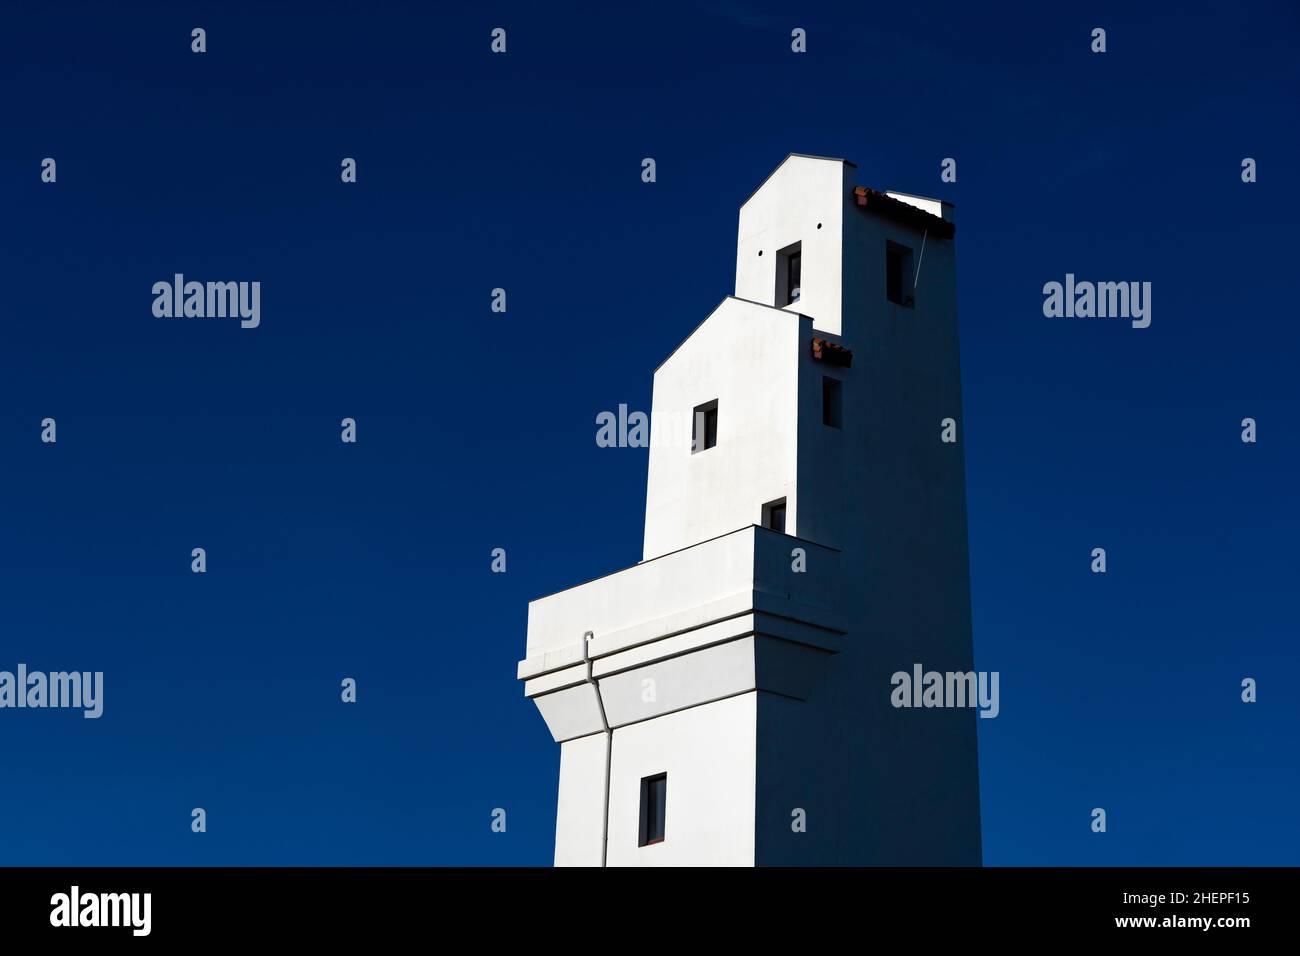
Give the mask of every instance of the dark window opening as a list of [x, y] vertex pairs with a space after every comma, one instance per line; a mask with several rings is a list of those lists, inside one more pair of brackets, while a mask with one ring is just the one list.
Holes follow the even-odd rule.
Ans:
[[641, 779], [639, 841], [637, 846], [645, 846], [663, 842], [665, 838], [666, 805], [666, 772]]
[[718, 401], [716, 399], [695, 408], [692, 423], [692, 454], [716, 446], [717, 440]]
[[912, 250], [905, 246], [891, 242], [886, 243], [886, 289], [887, 299], [891, 302], [909, 307], [914, 305], [913, 293]]
[[777, 252], [777, 276], [775, 302], [778, 308], [798, 302], [801, 297], [801, 243], [795, 243]]
[[842, 427], [842, 381], [828, 376], [823, 376], [822, 383], [822, 398], [823, 424], [831, 427], [838, 428]]
[[763, 526], [771, 530], [784, 534], [786, 529], [786, 499], [782, 498], [764, 505], [762, 511], [762, 520]]

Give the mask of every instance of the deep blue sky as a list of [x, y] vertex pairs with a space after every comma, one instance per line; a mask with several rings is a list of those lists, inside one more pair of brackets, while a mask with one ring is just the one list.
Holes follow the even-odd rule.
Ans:
[[[0, 373], [0, 668], [105, 670], [105, 716], [94, 722], [67, 711], [0, 711], [0, 864], [549, 864], [559, 752], [513, 675], [524, 647], [527, 600], [633, 563], [640, 557], [646, 451], [595, 446], [597, 412], [649, 405], [652, 370], [733, 286], [737, 207], [790, 150], [851, 158], [862, 183], [956, 202], [976, 666], [1001, 672], [1002, 715], [979, 723], [985, 858], [988, 864], [1298, 864], [1300, 856], [1296, 626], [1297, 422], [1295, 11], [1286, 3], [1190, 7], [1178, 18], [1116, 5], [766, 5], [728, 0], [707, 7], [505, 5], [210, 3], [13, 5], [0, 32], [3, 105]], [[197, 279], [262, 281], [262, 324], [153, 318], [151, 284], [177, 272]], [[1153, 324], [1043, 318], [1041, 285], [1064, 277], [1153, 282]], [[341, 677], [359, 679], [359, 703], [338, 702]], [[1241, 677], [1259, 680], [1259, 704], [1239, 702]], [[492, 27], [508, 29], [508, 54], [487, 52]], [[359, 183], [339, 183], [341, 157], [358, 159]], [[359, 420], [359, 443], [339, 442], [341, 417]], [[789, 52], [791, 27], [808, 29], [809, 53]], [[38, 441], [43, 417], [58, 419], [58, 445]], [[1108, 29], [1108, 53], [1088, 52], [1092, 27]], [[939, 183], [940, 159], [958, 159], [958, 183]], [[1243, 416], [1259, 420], [1258, 444], [1238, 440]], [[1109, 574], [1089, 573], [1089, 552], [1108, 550]], [[208, 53], [189, 53], [193, 26], [208, 29]], [[43, 157], [58, 159], [58, 184], [38, 181]], [[189, 573], [194, 546], [208, 549], [208, 574]], [[1258, 159], [1259, 183], [1240, 182], [1242, 157]], [[508, 549], [508, 573], [489, 573], [492, 548]], [[209, 833], [189, 832], [194, 806], [208, 809]], [[508, 314], [488, 311], [495, 286], [508, 289]], [[1088, 830], [1094, 806], [1110, 814], [1104, 837]], [[644, 156], [658, 160], [658, 183], [639, 181]], [[507, 833], [489, 832], [492, 808], [507, 809]]]

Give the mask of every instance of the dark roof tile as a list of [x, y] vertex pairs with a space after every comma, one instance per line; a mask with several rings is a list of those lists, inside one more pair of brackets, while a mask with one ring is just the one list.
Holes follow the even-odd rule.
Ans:
[[922, 209], [892, 197], [885, 193], [862, 186], [857, 186], [853, 192], [856, 205], [892, 220], [906, 224], [918, 229], [934, 232], [937, 238], [952, 239], [955, 234], [955, 224], [929, 213]]

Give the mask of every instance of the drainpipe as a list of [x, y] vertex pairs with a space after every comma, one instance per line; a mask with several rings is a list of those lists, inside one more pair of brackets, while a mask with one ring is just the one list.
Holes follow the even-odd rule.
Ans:
[[923, 260], [925, 245], [925, 241], [928, 235], [928, 228], [926, 228], [923, 234], [923, 243], [920, 252], [916, 269], [914, 275], [914, 293], [919, 279], [919, 271]]
[[593, 676], [593, 666], [589, 651], [589, 642], [593, 636], [593, 632], [589, 631], [583, 635], [583, 659], [586, 664], [586, 682], [591, 685], [596, 694], [602, 726], [606, 739], [602, 825], [602, 852], [601, 867], [607, 867], [609, 807], [612, 751], [612, 732], [608, 722], [598, 681]]

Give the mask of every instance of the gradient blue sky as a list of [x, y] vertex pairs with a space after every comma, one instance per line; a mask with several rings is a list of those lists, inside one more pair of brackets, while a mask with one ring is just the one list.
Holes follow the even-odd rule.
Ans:
[[[652, 370], [733, 286], [737, 207], [788, 151], [849, 157], [862, 183], [956, 202], [976, 666], [1001, 672], [1002, 715], [979, 723], [985, 858], [988, 864], [1298, 864], [1295, 538], [1300, 528], [1295, 294], [1297, 14], [1289, 4], [1181, 4], [1178, 18], [1121, 4], [969, 5], [753, 4], [593, 6], [172, 3], [15, 5], [0, 32], [3, 109], [0, 363], [0, 668], [104, 670], [106, 715], [0, 710], [0, 864], [549, 864], [559, 752], [515, 679], [529, 599], [634, 563], [640, 557], [646, 452], [595, 446], [597, 412], [649, 405]], [[197, 279], [262, 281], [262, 324], [153, 318], [150, 285], [178, 271]], [[1069, 271], [1084, 279], [1152, 281], [1153, 324], [1043, 318], [1041, 286]], [[359, 679], [359, 703], [338, 702], [341, 677]], [[509, 53], [487, 52], [492, 27], [508, 28]], [[1259, 704], [1239, 702], [1241, 677], [1258, 678]], [[1089, 574], [1089, 551], [1106, 547], [1110, 573]], [[359, 183], [339, 183], [341, 157], [358, 159]], [[339, 442], [341, 417], [359, 420], [359, 443]], [[809, 53], [789, 52], [791, 27], [808, 29]], [[188, 52], [193, 26], [207, 28], [209, 53]], [[43, 417], [58, 419], [58, 445], [38, 441]], [[1243, 416], [1259, 420], [1258, 444], [1238, 440]], [[1089, 53], [1092, 27], [1108, 29], [1109, 52]], [[492, 548], [508, 549], [509, 573], [489, 573]], [[43, 157], [58, 159], [58, 184], [39, 183]], [[940, 184], [939, 161], [957, 158], [958, 183]], [[508, 289], [508, 314], [488, 311], [494, 286]], [[189, 573], [194, 546], [208, 549], [208, 574]], [[1258, 159], [1259, 183], [1240, 182], [1242, 157]], [[1094, 806], [1108, 809], [1109, 833], [1089, 832]], [[189, 832], [194, 806], [208, 809], [208, 833]], [[643, 156], [657, 158], [658, 183], [639, 181]], [[492, 808], [508, 810], [507, 833], [489, 832]]]

